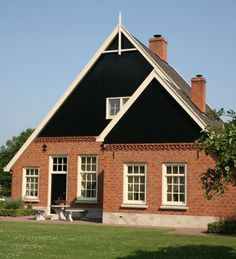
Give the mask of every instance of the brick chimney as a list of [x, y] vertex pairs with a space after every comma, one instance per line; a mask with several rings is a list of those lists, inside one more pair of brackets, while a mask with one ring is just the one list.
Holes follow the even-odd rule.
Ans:
[[149, 39], [149, 49], [154, 53], [160, 57], [163, 61], [167, 62], [167, 40], [161, 35], [156, 34], [156, 35]]
[[191, 99], [201, 112], [205, 113], [206, 111], [206, 79], [201, 75], [197, 75], [191, 79], [191, 87], [192, 85], [191, 92]]

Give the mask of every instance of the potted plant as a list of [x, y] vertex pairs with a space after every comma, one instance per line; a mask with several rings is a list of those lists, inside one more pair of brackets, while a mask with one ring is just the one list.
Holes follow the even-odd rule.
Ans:
[[64, 195], [59, 196], [57, 200], [56, 200], [53, 202], [57, 205], [65, 205], [66, 203], [65, 197], [65, 193], [62, 194]]

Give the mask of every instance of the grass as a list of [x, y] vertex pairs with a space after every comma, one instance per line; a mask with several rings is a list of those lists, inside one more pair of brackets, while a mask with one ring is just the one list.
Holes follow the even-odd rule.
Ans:
[[0, 222], [0, 258], [80, 258], [116, 258], [125, 259], [148, 258], [177, 258], [181, 259], [188, 258], [225, 258], [230, 259], [236, 258], [236, 237], [214, 236], [190, 236], [169, 234], [166, 230], [138, 228], [116, 227], [86, 225], [70, 224], [52, 224], [37, 222]]

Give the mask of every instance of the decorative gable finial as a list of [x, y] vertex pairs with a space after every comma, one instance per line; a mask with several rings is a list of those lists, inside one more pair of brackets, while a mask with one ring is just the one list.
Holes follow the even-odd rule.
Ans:
[[123, 25], [122, 24], [122, 18], [121, 11], [119, 11], [118, 22], [119, 26]]
[[122, 20], [121, 11], [119, 11], [118, 24], [118, 55], [121, 55], [121, 32]]

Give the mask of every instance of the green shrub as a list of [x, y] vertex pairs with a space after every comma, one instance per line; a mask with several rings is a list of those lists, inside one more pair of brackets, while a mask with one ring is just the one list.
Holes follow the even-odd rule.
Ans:
[[5, 200], [4, 207], [6, 209], [21, 209], [19, 208], [23, 209], [24, 207], [25, 206], [23, 201], [21, 200], [23, 199], [14, 199], [16, 200], [12, 199], [9, 198]]
[[0, 201], [0, 209], [3, 208], [4, 208], [5, 202], [6, 201]]
[[12, 217], [27, 216], [34, 215], [35, 213], [35, 211], [31, 209], [6, 209], [2, 208], [1, 210], [0, 208], [0, 216], [12, 216]]
[[226, 234], [236, 234], [236, 221], [218, 221], [220, 222], [216, 222], [210, 223], [208, 225], [208, 231], [209, 233]]

